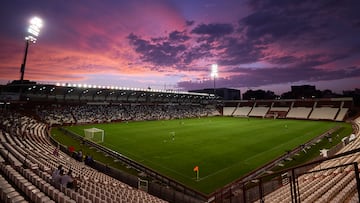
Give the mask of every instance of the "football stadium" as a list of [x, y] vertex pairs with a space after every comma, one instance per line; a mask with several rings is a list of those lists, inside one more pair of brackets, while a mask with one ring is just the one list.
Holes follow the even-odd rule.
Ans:
[[360, 3], [355, 1], [305, 1], [235, 0], [231, 1], [205, 0], [188, 1], [182, 0], [151, 1], [147, 0], [127, 1], [116, 0], [96, 1], [35, 1], [16, 0], [2, 2], [0, 24], [0, 185], [0, 202], [7, 203], [272, 203], [360, 203], [360, 91], [359, 87], [360, 75]]
[[[238, 100], [224, 101], [212, 94], [112, 87], [86, 87], [74, 84], [63, 84], [51, 85], [32, 83], [27, 84], [14, 82], [2, 87], [1, 118], [1, 168], [4, 184], [2, 193], [7, 199], [28, 200], [36, 202], [234, 202], [290, 202], [295, 200], [303, 202], [358, 201], [358, 138], [360, 121], [353, 112], [354, 105], [352, 98], [265, 100]], [[67, 171], [71, 170], [77, 181], [77, 186], [74, 190], [54, 183], [52, 173], [60, 164]]]

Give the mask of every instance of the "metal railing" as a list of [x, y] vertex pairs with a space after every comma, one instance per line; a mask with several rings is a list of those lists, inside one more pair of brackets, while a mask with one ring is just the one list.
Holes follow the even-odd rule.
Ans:
[[[258, 202], [262, 203], [271, 202], [279, 202], [284, 201], [288, 202], [299, 203], [306, 199], [308, 202], [312, 197], [323, 198], [322, 195], [325, 195], [325, 191], [313, 191], [314, 188], [306, 187], [308, 185], [315, 184], [324, 179], [332, 180], [335, 176], [338, 178], [338, 182], [345, 180], [345, 176], [349, 175], [356, 180], [355, 184], [349, 185], [355, 188], [350, 193], [357, 193], [359, 203], [360, 201], [360, 184], [358, 163], [353, 160], [359, 156], [360, 148], [359, 148], [315, 161], [295, 167], [283, 170], [272, 174], [264, 175], [237, 185], [237, 186], [217, 194], [212, 198], [216, 202], [228, 202], [237, 203]], [[326, 191], [336, 187], [337, 182], [333, 182], [333, 184], [326, 182], [322, 183], [327, 185]], [[350, 158], [354, 158], [350, 163], [346, 163]]]

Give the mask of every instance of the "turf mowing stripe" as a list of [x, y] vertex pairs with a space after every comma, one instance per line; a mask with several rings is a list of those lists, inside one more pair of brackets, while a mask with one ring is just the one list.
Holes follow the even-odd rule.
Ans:
[[[293, 120], [252, 119], [225, 117], [214, 117], [210, 118], [157, 121], [142, 121], [136, 122], [75, 126], [66, 128], [82, 136], [84, 128], [95, 127], [105, 130], [105, 141], [104, 145], [156, 171], [174, 179], [182, 183], [205, 193], [209, 193], [251, 171], [292, 149], [310, 140], [325, 131], [337, 125], [345, 126], [349, 124], [332, 122]], [[193, 169], [195, 165], [200, 165], [200, 181], [195, 181]], [[171, 132], [176, 132], [173, 141]]]

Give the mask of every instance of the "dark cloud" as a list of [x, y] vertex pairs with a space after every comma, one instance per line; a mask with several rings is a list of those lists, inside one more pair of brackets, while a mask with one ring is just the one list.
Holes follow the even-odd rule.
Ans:
[[317, 1], [305, 0], [295, 0], [291, 1], [281, 0], [255, 0], [249, 2], [250, 7], [255, 11], [253, 13], [239, 21], [240, 31], [244, 29], [249, 40], [254, 40], [266, 37], [271, 42], [297, 44], [301, 44], [305, 46], [309, 46], [320, 43], [330, 43], [336, 40], [342, 41], [346, 38], [353, 38], [354, 24], [356, 24], [360, 18], [360, 5], [359, 1], [343, 1], [321, 0]]
[[[140, 54], [142, 61], [149, 62], [155, 66], [170, 66], [179, 69], [189, 70], [193, 67], [187, 67], [194, 61], [214, 56], [211, 50], [216, 50], [216, 46], [211, 45], [211, 43], [208, 43], [207, 39], [204, 41], [198, 40], [199, 43], [193, 43], [189, 47], [188, 41], [196, 37], [192, 36], [192, 37], [185, 31], [179, 31], [175, 30], [175, 31], [170, 32], [168, 36], [162, 36], [155, 38], [153, 38], [149, 41], [142, 38], [132, 33], [128, 37], [130, 43], [134, 48], [136, 52]], [[156, 67], [152, 67], [152, 69], [160, 69]]]
[[210, 44], [205, 43], [203, 44], [198, 45], [200, 46], [195, 46], [191, 48], [187, 51], [184, 54], [184, 64], [189, 64], [193, 61], [199, 59], [205, 58], [208, 57], [212, 57], [213, 55], [209, 50], [213, 49], [212, 48]]
[[228, 36], [233, 33], [234, 33], [235, 27], [231, 24], [218, 24], [214, 23], [212, 24], [201, 24], [196, 27], [192, 30], [191, 29], [190, 34], [193, 34], [195, 39], [199, 43], [207, 43], [215, 45], [214, 49], [225, 41], [222, 40]]
[[[216, 87], [230, 87], [234, 88], [247, 87], [258, 87], [267, 85], [280, 84], [285, 84], [302, 81], [309, 82], [313, 82], [335, 80], [354, 77], [360, 77], [360, 67], [356, 66], [348, 67], [344, 67], [340, 70], [331, 70], [312, 68], [306, 68], [296, 66], [298, 67], [286, 68], [276, 68], [278, 67], [270, 68], [235, 68], [228, 71], [234, 72], [232, 76], [225, 78], [220, 78], [216, 79]], [[185, 81], [178, 83], [179, 87], [187, 89], [192, 89], [207, 88], [212, 87], [212, 80], [207, 80], [202, 82], [198, 83], [190, 81]]]
[[230, 34], [234, 32], [234, 27], [230, 24], [200, 24], [191, 31], [191, 33], [197, 34], [200, 35], [206, 35], [216, 37], [221, 37]]
[[156, 38], [151, 38], [151, 41], [155, 43], [161, 42], [167, 39], [166, 37], [158, 37]]
[[224, 51], [221, 58], [219, 60], [219, 64], [224, 65], [235, 65], [242, 64], [251, 63], [255, 62], [259, 60], [264, 56], [262, 52], [263, 47], [257, 46], [250, 41], [240, 41], [239, 39], [235, 38], [228, 38], [223, 45]]
[[128, 37], [129, 41], [130, 39], [130, 44], [134, 47], [136, 52], [140, 54], [141, 58], [144, 62], [149, 62], [156, 66], [173, 66], [178, 63], [181, 62], [181, 57], [180, 59], [179, 54], [186, 50], [186, 46], [182, 44], [178, 45], [172, 45], [170, 42], [166, 41], [157, 43], [153, 43], [149, 41], [142, 39], [134, 34], [130, 34]]
[[268, 61], [272, 63], [273, 64], [280, 64], [278, 65], [286, 64], [290, 64], [298, 62], [300, 60], [297, 57], [288, 55], [289, 56], [283, 56], [277, 57], [277, 56], [269, 58], [268, 57]]
[[284, 0], [249, 0], [248, 3], [254, 10], [264, 9], [269, 8], [280, 7], [298, 6], [302, 3], [306, 1], [307, 0], [294, 0], [290, 1]]
[[281, 56], [280, 57], [276, 56], [271, 56], [266, 59], [268, 61], [273, 64], [277, 64], [281, 65], [288, 64], [297, 64], [297, 66], [308, 67], [314, 67], [327, 64], [339, 60], [345, 59], [351, 53], [336, 53], [328, 54], [324, 53], [320, 53], [318, 54], [310, 54], [306, 55], [303, 57], [297, 57], [289, 55]]
[[190, 39], [189, 35], [188, 37], [185, 31], [181, 32], [178, 31], [174, 31], [170, 33], [169, 36], [169, 40], [173, 42], [184, 42]]
[[335, 54], [337, 53], [327, 54], [324, 53], [320, 54], [320, 53], [318, 54], [306, 55], [306, 56], [298, 60], [298, 66], [307, 67], [314, 67], [322, 65], [325, 65], [332, 62], [343, 59], [349, 56], [347, 55], [349, 54]]
[[[227, 78], [217, 78], [219, 87], [256, 87], [277, 84], [285, 84], [304, 81], [309, 82], [338, 80], [347, 78], [360, 76], [360, 69], [358, 64], [349, 64], [350, 59], [358, 58], [360, 54], [360, 41], [358, 37], [360, 33], [359, 21], [360, 17], [360, 3], [351, 0], [346, 2], [322, 0], [314, 2], [309, 0], [255, 0], [248, 2], [252, 11], [249, 15], [238, 20], [238, 24], [218, 23], [199, 24], [190, 30], [178, 31], [171, 31], [169, 35], [161, 37], [148, 41], [138, 37], [130, 42], [135, 50], [141, 55], [141, 59], [156, 65], [173, 67], [175, 62], [181, 65], [182, 70], [191, 71], [198, 71], [192, 67], [198, 61], [215, 60], [221, 67]], [[179, 87], [187, 89], [205, 88], [211, 86], [212, 82], [202, 78], [196, 78], [197, 81], [178, 83]], [[266, 68], [260, 66], [248, 68], [232, 68], [246, 66], [253, 63], [260, 64], [266, 64], [274, 67]], [[194, 21], [186, 21], [186, 26], [194, 26]]]
[[246, 26], [246, 35], [248, 40], [259, 40], [265, 36], [268, 42], [272, 42], [280, 39], [289, 38], [293, 39], [298, 37], [312, 29], [313, 27], [307, 23], [303, 23], [303, 18], [297, 16], [293, 16], [282, 13], [278, 13], [274, 11], [260, 11], [262, 12], [257, 12], [245, 18], [240, 21], [240, 26]]

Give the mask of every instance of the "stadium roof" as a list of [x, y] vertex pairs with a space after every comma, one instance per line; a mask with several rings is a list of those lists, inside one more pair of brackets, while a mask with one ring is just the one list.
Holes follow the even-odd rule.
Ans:
[[0, 100], [13, 100], [36, 101], [61, 102], [78, 102], [97, 103], [101, 102], [114, 103], [188, 103], [204, 103], [217, 99], [213, 94], [200, 93], [171, 90], [163, 90], [135, 88], [112, 86], [102, 86], [82, 84], [39, 84], [30, 82], [22, 84], [15, 82], [4, 86], [2, 86]]

